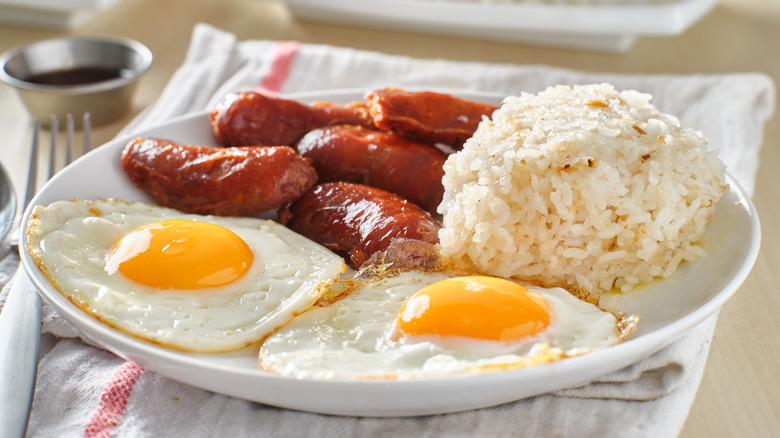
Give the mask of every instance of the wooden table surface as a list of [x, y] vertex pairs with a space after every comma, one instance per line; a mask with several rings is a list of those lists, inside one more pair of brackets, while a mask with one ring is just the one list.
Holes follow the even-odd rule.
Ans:
[[[722, 0], [712, 12], [682, 35], [674, 37], [644, 37], [626, 54], [612, 54], [539, 47], [342, 26], [335, 26], [295, 20], [282, 2], [254, 0], [124, 0], [76, 30], [69, 31], [0, 25], [0, 53], [16, 45], [68, 34], [113, 35], [136, 39], [149, 47], [155, 55], [154, 64], [139, 85], [132, 114], [120, 121], [95, 129], [93, 143], [99, 144], [111, 138], [139, 111], [154, 101], [183, 59], [194, 23], [205, 22], [235, 33], [240, 39], [296, 40], [304, 42], [345, 46], [413, 57], [549, 65], [589, 71], [631, 73], [697, 73], [764, 72], [780, 84], [780, 0]], [[774, 225], [780, 224], [780, 204], [777, 193], [780, 184], [780, 135], [780, 116], [776, 113], [766, 127], [754, 200], [762, 225], [762, 249], [752, 272], [740, 289], [721, 311], [702, 383], [681, 435], [686, 438], [699, 437], [780, 436], [780, 290], [780, 235]], [[29, 118], [7, 85], [0, 85], [0, 160], [11, 174], [15, 188], [23, 187], [29, 139]]]

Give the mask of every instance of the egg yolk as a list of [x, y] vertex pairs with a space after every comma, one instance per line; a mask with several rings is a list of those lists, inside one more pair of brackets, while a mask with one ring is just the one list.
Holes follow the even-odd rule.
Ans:
[[247, 272], [253, 261], [254, 256], [248, 245], [237, 235], [227, 228], [206, 222], [190, 220], [166, 220], [148, 224], [138, 228], [123, 237], [114, 247], [107, 262], [106, 269], [112, 275], [118, 271], [135, 282], [161, 289], [198, 289], [225, 285], [239, 278]]
[[540, 294], [529, 291], [522, 286], [511, 281], [498, 278], [479, 276], [450, 278], [430, 284], [414, 294], [404, 303], [397, 316], [397, 327], [405, 336], [427, 335], [456, 336], [511, 343], [533, 336], [542, 331], [549, 325], [551, 304]]

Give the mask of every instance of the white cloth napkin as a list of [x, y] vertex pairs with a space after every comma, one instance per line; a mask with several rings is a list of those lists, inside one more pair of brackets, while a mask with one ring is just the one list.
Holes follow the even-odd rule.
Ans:
[[[44, 336], [36, 395], [30, 426], [30, 436], [312, 436], [329, 437], [380, 436], [556, 436], [606, 437], [613, 436], [660, 437], [678, 436], [701, 379], [717, 315], [712, 316], [665, 349], [629, 367], [603, 377], [587, 385], [480, 410], [414, 418], [360, 418], [320, 415], [275, 408], [200, 390], [149, 371], [81, 341], [76, 330], [45, 305]], [[197, 25], [184, 64], [177, 70], [159, 99], [121, 132], [122, 136], [186, 113], [213, 107], [227, 92], [257, 88], [280, 94], [340, 88], [402, 87], [464, 89], [516, 94], [522, 91], [537, 92], [549, 85], [603, 82], [654, 94], [653, 103], [663, 111], [680, 116], [683, 124], [705, 132], [733, 175], [752, 194], [764, 124], [774, 110], [774, 85], [766, 75], [750, 73], [718, 75], [630, 75], [584, 72], [540, 66], [457, 62], [435, 59], [416, 59], [328, 46], [271, 41], [237, 41], [234, 35], [206, 25]], [[17, 259], [0, 263], [0, 270], [11, 273]]]

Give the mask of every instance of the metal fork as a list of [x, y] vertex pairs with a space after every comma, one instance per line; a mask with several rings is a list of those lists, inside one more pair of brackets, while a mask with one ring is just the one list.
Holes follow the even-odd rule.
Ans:
[[[0, 317], [0, 437], [23, 437], [26, 433], [36, 383], [41, 327], [41, 302], [38, 293], [22, 267], [17, 272]], [[32, 143], [30, 153], [30, 163], [24, 201], [22, 209], [25, 210], [36, 193], [38, 168], [39, 141], [41, 126], [40, 119], [35, 119], [33, 125]], [[57, 116], [52, 116], [49, 161], [47, 168], [47, 181], [54, 175], [56, 167], [56, 151], [59, 123]], [[74, 142], [74, 120], [72, 115], [68, 113], [66, 123], [65, 165], [69, 164], [75, 157]], [[91, 119], [88, 113], [83, 118], [83, 154], [90, 150]], [[16, 233], [21, 239], [22, 232]]]

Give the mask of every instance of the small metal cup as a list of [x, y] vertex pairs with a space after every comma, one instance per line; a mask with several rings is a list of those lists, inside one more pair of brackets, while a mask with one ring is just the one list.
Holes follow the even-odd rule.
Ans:
[[[39, 117], [43, 123], [48, 123], [51, 115], [56, 115], [63, 121], [68, 113], [76, 115], [77, 128], [81, 122], [80, 114], [90, 112], [93, 126], [103, 124], [122, 118], [129, 111], [138, 79], [150, 66], [153, 58], [149, 49], [142, 44], [129, 39], [96, 37], [72, 37], [46, 40], [13, 49], [0, 56], [0, 79], [14, 88], [31, 115]], [[72, 85], [51, 85], [29, 81], [34, 77], [48, 73], [95, 68], [117, 71], [117, 76], [97, 81]]]

